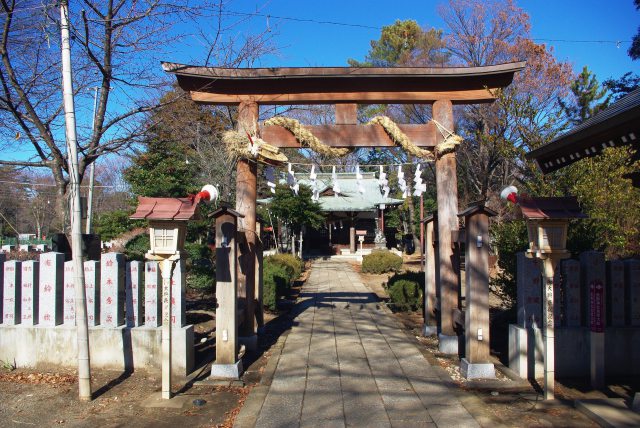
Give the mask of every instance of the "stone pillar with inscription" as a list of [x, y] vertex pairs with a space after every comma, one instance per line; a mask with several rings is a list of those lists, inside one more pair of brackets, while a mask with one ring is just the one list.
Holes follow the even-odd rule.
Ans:
[[542, 303], [541, 298], [542, 294], [541, 269], [539, 260], [526, 257], [525, 253], [517, 253], [517, 321], [518, 325], [525, 328], [534, 327], [540, 328], [542, 324]]
[[145, 325], [148, 327], [158, 327], [162, 325], [161, 304], [161, 276], [158, 262], [154, 261], [145, 262]]
[[20, 324], [21, 320], [21, 271], [22, 267], [20, 261], [11, 260], [4, 262], [3, 295], [2, 303], [4, 308], [3, 313], [2, 323], [6, 325], [13, 325]]
[[142, 293], [143, 287], [143, 263], [139, 261], [133, 261], [126, 264], [125, 307], [126, 327], [139, 327], [142, 323], [142, 309], [143, 297]]
[[39, 262], [31, 260], [22, 262], [22, 290], [21, 301], [22, 299], [21, 312], [22, 324], [28, 326], [32, 326], [36, 324], [38, 320], [38, 289], [37, 289], [39, 282]]
[[627, 324], [633, 327], [640, 327], [640, 260], [636, 259], [630, 259], [624, 261], [625, 267], [625, 298], [626, 304]]
[[38, 324], [41, 326], [55, 326], [63, 323], [63, 316], [64, 254], [62, 253], [51, 252], [40, 255], [40, 270], [39, 275], [40, 279], [39, 288], [39, 315]]
[[64, 263], [64, 276], [63, 299], [63, 324], [71, 326], [75, 325], [75, 290], [73, 261], [68, 261]]
[[605, 343], [604, 330], [606, 317], [605, 308], [605, 303], [606, 299], [605, 292], [606, 287], [605, 264], [604, 254], [596, 251], [588, 251], [580, 254], [581, 273], [584, 305], [584, 312], [588, 318], [587, 324], [590, 329], [590, 364], [591, 386], [596, 389], [604, 388], [605, 380], [604, 371]]
[[606, 262], [606, 304], [607, 324], [613, 327], [623, 327], [625, 324], [625, 279], [624, 262], [620, 260], [612, 260]]
[[124, 323], [124, 258], [123, 254], [117, 253], [107, 253], [101, 255], [101, 301], [100, 305], [101, 313], [101, 325], [105, 327], [118, 327]]
[[88, 327], [96, 326], [100, 324], [100, 263], [97, 261], [92, 260], [84, 262], [85, 282], [85, 286], [87, 310], [87, 315]]
[[582, 306], [581, 301], [580, 272], [580, 263], [576, 260], [570, 259], [566, 259], [561, 261], [560, 269], [563, 280], [563, 290], [564, 294], [563, 305], [563, 310], [565, 317], [565, 325], [568, 327], [580, 327], [582, 318], [581, 313]]

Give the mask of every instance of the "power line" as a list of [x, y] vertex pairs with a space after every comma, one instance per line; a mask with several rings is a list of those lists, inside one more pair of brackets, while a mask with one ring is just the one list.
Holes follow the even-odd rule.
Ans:
[[[384, 27], [354, 23], [318, 20], [310, 18], [302, 18], [289, 16], [273, 15], [264, 13], [256, 12], [223, 11], [221, 14], [231, 16], [261, 17], [268, 19], [272, 18], [297, 22], [306, 22], [323, 25], [329, 25], [370, 29], [381, 31]], [[631, 40], [583, 40], [561, 39], [539, 38], [532, 38], [532, 40], [542, 42], [582, 43], [598, 43], [602, 44], [606, 43], [619, 45], [623, 43], [631, 43]], [[451, 33], [443, 32], [443, 35], [452, 35]], [[489, 39], [491, 37], [485, 37], [485, 39]]]
[[[312, 23], [320, 25], [329, 25], [381, 31], [383, 27], [364, 24], [337, 21], [323, 20], [290, 16], [276, 15], [258, 12], [242, 12], [229, 10], [220, 12], [221, 15], [231, 16], [258, 17], [265, 18], [268, 22], [271, 18], [295, 22], [301, 22]], [[539, 42], [572, 43], [579, 43], [614, 44], [618, 47], [622, 44], [628, 44], [633, 42], [630, 40], [597, 40], [575, 39], [534, 38], [530, 39]], [[38, 6], [17, 8], [13, 10], [13, 13], [36, 9], [47, 9], [56, 6], [55, 2]], [[110, 21], [114, 22], [131, 19], [131, 17], [125, 17], [121, 18], [112, 18]], [[104, 22], [107, 20], [96, 18], [87, 18], [92, 22]], [[165, 15], [171, 12], [157, 12], [152, 15]], [[453, 35], [443, 31], [443, 35]]]

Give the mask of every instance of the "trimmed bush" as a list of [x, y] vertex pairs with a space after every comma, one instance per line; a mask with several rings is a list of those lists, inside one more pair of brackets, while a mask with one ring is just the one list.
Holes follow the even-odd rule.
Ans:
[[277, 308], [277, 302], [279, 298], [285, 294], [289, 287], [290, 281], [290, 277], [285, 266], [272, 262], [266, 259], [263, 268], [263, 306], [274, 312]]
[[395, 283], [401, 280], [411, 281], [417, 283], [421, 290], [424, 290], [425, 281], [425, 277], [424, 272], [405, 271], [407, 272], [397, 273], [390, 277], [388, 281], [385, 286], [386, 289], [390, 289]]
[[289, 254], [274, 254], [265, 258], [265, 263], [268, 262], [280, 265], [286, 268], [289, 275], [290, 282], [299, 278], [304, 269], [304, 262], [299, 258], [293, 255]]
[[390, 298], [393, 303], [393, 308], [400, 311], [414, 311], [422, 308], [422, 290], [420, 286], [417, 282], [403, 279], [394, 282], [394, 283], [389, 289], [389, 294]]
[[363, 256], [362, 268], [362, 272], [378, 274], [389, 272], [396, 272], [402, 267], [402, 258], [386, 250], [374, 250], [371, 254]]

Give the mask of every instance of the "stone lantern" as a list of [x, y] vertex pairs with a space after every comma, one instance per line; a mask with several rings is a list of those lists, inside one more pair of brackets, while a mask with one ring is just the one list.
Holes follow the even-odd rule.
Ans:
[[562, 259], [567, 258], [571, 255], [566, 249], [567, 232], [569, 219], [587, 217], [582, 211], [575, 197], [547, 197], [543, 198], [517, 197], [517, 203], [524, 219], [526, 220], [529, 240], [529, 248], [526, 253], [527, 257], [543, 260], [543, 330], [544, 352], [544, 400], [552, 400], [554, 396], [555, 357], [554, 352], [554, 312], [553, 307], [554, 277], [556, 265]]

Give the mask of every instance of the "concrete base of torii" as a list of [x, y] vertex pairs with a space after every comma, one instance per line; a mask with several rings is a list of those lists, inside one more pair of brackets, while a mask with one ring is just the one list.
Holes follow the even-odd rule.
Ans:
[[213, 363], [211, 369], [211, 374], [209, 379], [214, 380], [239, 380], [243, 372], [243, 368], [242, 361], [238, 360], [235, 364], [221, 364]]
[[463, 377], [467, 379], [491, 379], [495, 378], [495, 368], [493, 363], [470, 363], [466, 358], [462, 358], [460, 365], [460, 370]]

